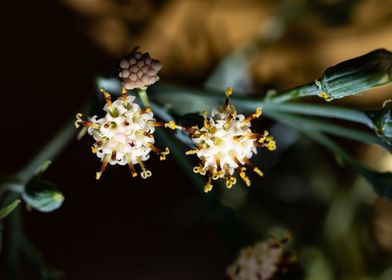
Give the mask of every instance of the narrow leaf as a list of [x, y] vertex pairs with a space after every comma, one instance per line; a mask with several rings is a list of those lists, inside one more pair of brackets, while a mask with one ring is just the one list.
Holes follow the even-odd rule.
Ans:
[[0, 210], [0, 220], [5, 218], [6, 217], [15, 210], [15, 209], [21, 201], [22, 200], [17, 199], [4, 208]]

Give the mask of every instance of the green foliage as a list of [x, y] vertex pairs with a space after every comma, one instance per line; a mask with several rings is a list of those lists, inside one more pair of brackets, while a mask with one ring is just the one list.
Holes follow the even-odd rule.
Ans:
[[18, 198], [11, 203], [2, 209], [0, 211], [0, 220], [5, 218], [11, 213], [14, 211], [21, 201]]
[[22, 193], [22, 197], [25, 202], [33, 208], [39, 211], [44, 212], [50, 212], [55, 210], [59, 208], [62, 204], [64, 200], [64, 196], [55, 185], [49, 182], [42, 180], [39, 178], [33, 178], [26, 186], [24, 192]]
[[392, 100], [387, 100], [383, 105], [382, 109], [377, 111], [369, 112], [368, 111], [368, 116], [372, 119], [376, 132], [380, 137], [384, 139], [384, 141], [390, 144], [392, 144]]

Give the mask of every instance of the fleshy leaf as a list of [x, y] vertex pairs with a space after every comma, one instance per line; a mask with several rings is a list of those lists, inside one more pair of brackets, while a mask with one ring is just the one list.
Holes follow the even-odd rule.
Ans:
[[59, 208], [62, 204], [64, 200], [64, 197], [60, 190], [53, 184], [49, 182], [34, 178], [27, 184], [25, 189], [22, 195], [23, 200], [29, 205], [33, 208], [39, 211], [44, 212], [50, 212], [55, 210]]

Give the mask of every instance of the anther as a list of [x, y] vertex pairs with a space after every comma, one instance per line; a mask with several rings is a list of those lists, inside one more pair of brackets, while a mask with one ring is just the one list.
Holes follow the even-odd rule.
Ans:
[[112, 108], [112, 104], [110, 95], [105, 89], [101, 88], [100, 87], [100, 92], [103, 93], [104, 96], [106, 101], [107, 105], [109, 108], [110, 109]]
[[232, 88], [230, 87], [229, 86], [226, 90], [226, 97], [223, 109], [224, 112], [226, 112], [230, 101], [230, 97], [232, 94]]
[[110, 154], [106, 154], [103, 160], [103, 162], [98, 172], [96, 172], [96, 180], [99, 180], [102, 174], [105, 170], [109, 161], [110, 157]]
[[253, 120], [253, 119], [258, 118], [260, 117], [262, 113], [262, 109], [260, 108], [256, 108], [256, 112], [249, 116], [241, 122], [244, 124], [248, 123]]
[[211, 183], [211, 179], [213, 178], [209, 177], [208, 180], [208, 181], [204, 187], [204, 192], [206, 193], [211, 191], [213, 186]]

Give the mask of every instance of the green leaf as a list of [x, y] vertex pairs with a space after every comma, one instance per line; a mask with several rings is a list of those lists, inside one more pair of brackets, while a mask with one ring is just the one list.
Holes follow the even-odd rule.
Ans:
[[184, 115], [190, 113], [196, 113], [204, 111], [209, 110], [218, 104], [221, 104], [224, 100], [225, 96], [223, 91], [209, 91], [201, 89], [191, 89], [187, 88], [177, 87], [166, 85], [160, 85], [152, 89], [152, 93], [149, 97], [158, 104], [164, 105], [164, 107], [169, 108], [176, 113], [180, 115]]
[[41, 176], [48, 168], [52, 163], [52, 161], [50, 160], [45, 160], [47, 161], [42, 162], [38, 167], [35, 172], [35, 176]]
[[17, 199], [4, 208], [0, 210], [0, 220], [5, 218], [6, 217], [15, 210], [15, 209], [21, 201], [20, 199]]
[[50, 212], [55, 210], [59, 208], [62, 204], [64, 200], [64, 197], [60, 190], [53, 184], [49, 182], [37, 178], [33, 178], [27, 185], [22, 195], [22, 199], [29, 205], [33, 208], [39, 211], [44, 212]]

